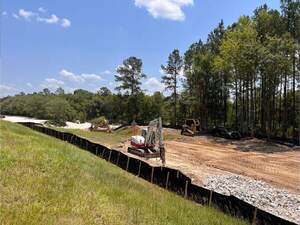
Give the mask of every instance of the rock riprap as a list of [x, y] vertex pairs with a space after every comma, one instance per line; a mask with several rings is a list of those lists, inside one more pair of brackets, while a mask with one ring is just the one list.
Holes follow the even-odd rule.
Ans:
[[262, 181], [252, 179], [247, 177], [236, 175], [216, 175], [212, 176], [208, 176], [204, 182], [204, 187], [205, 187], [221, 194], [228, 195], [232, 195], [259, 208], [272, 214], [296, 223], [300, 225], [300, 195], [289, 192], [285, 190], [276, 188]]

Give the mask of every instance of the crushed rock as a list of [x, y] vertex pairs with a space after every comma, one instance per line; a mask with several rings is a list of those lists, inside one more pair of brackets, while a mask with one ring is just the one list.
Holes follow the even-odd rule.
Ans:
[[300, 195], [289, 192], [285, 190], [276, 188], [262, 181], [257, 180], [242, 176], [238, 175], [214, 175], [212, 176], [208, 176], [204, 182], [204, 187], [205, 187], [221, 194], [228, 195], [232, 195], [246, 202], [255, 206], [260, 209], [268, 212], [272, 214], [293, 222], [300, 224]]

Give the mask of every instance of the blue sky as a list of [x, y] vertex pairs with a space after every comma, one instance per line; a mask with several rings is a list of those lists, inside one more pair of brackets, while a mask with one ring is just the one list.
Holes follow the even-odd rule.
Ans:
[[178, 48], [182, 53], [194, 42], [200, 39], [206, 40], [208, 33], [223, 19], [226, 26], [237, 20], [240, 15], [252, 15], [253, 10], [258, 6], [266, 3], [272, 8], [279, 9], [279, 0], [214, 0], [101, 0], [78, 1], [70, 0], [51, 0], [46, 1], [30, 0], [1, 0], [1, 68], [0, 96], [11, 95], [22, 91], [27, 92], [39, 91], [46, 87], [54, 90], [61, 85], [67, 92], [79, 88], [94, 91], [105, 85], [111, 89], [115, 87], [114, 78], [115, 69], [126, 58], [130, 56], [142, 58], [144, 71], [148, 76], [142, 87], [150, 93], [154, 91], [164, 89], [160, 83], [160, 65], [165, 63], [169, 54], [174, 48]]

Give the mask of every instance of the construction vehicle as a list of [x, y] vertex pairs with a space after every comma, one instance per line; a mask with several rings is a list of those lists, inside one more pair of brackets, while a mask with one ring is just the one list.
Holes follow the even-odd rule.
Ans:
[[183, 126], [182, 127], [181, 131], [181, 135], [193, 136], [199, 133], [200, 129], [200, 123], [198, 119], [185, 119], [185, 122]]
[[108, 120], [104, 117], [98, 117], [100, 118], [95, 118], [95, 119], [91, 121], [91, 125], [89, 129], [90, 131], [94, 131], [109, 132], [109, 133], [111, 132], [111, 128], [110, 128]]
[[132, 146], [128, 147], [128, 152], [148, 159], [149, 158], [156, 158], [160, 157], [164, 165], [165, 163], [165, 152], [163, 140], [162, 123], [162, 121], [160, 117], [151, 121], [149, 124], [147, 128], [142, 129], [141, 134], [142, 135], [136, 135], [131, 137], [130, 145]]

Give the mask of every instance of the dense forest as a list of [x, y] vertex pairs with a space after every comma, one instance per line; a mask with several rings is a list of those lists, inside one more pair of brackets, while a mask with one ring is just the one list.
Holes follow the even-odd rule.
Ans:
[[[166, 96], [158, 92], [147, 96], [141, 88], [141, 84], [146, 76], [143, 72], [143, 64], [141, 59], [132, 56], [124, 60], [123, 64], [116, 69], [115, 81], [119, 84], [115, 93], [105, 87], [100, 88], [96, 94], [83, 90], [77, 90], [72, 93], [65, 93], [61, 87], [53, 93], [47, 88], [38, 93], [25, 94], [21, 93], [15, 96], [2, 98], [0, 104], [2, 114], [21, 115], [49, 119], [55, 121], [77, 120], [84, 121], [103, 116], [112, 122], [130, 122], [134, 120], [140, 123], [146, 123], [161, 115], [165, 124], [180, 125], [185, 118], [196, 118], [200, 120], [202, 129], [207, 129], [220, 125], [235, 128], [246, 134], [253, 135], [258, 133], [268, 137], [272, 136], [293, 138], [299, 138], [300, 106], [299, 74], [300, 68], [300, 0], [281, 0], [281, 11], [271, 9], [266, 5], [261, 6], [254, 10], [253, 16], [242, 16], [234, 23], [226, 28], [222, 20], [209, 35], [206, 41], [200, 40], [190, 45], [187, 51], [181, 55], [177, 49], [171, 52], [166, 62], [162, 67], [163, 75], [161, 81], [172, 95]], [[183, 88], [179, 89], [179, 83], [183, 83]]]

